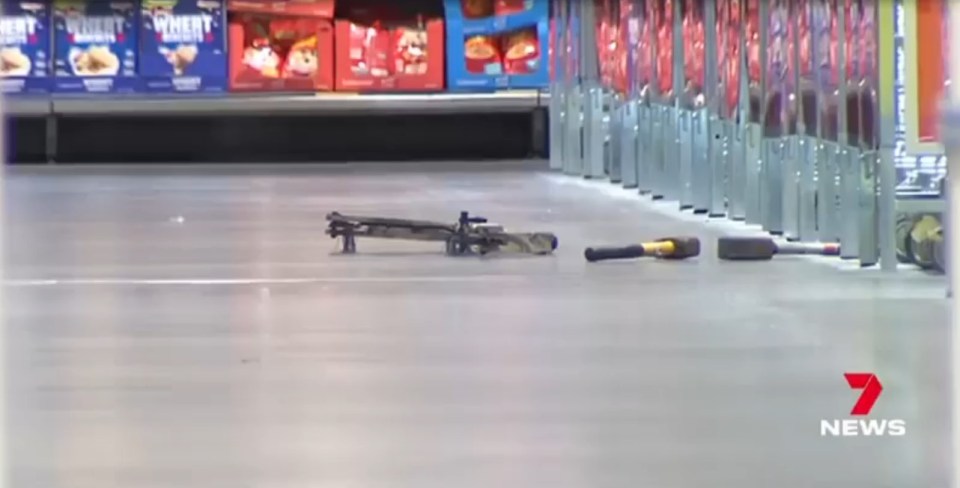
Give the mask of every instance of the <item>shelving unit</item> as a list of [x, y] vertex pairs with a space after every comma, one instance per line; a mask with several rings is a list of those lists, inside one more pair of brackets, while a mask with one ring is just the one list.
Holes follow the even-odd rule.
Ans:
[[293, 94], [250, 95], [235, 94], [221, 97], [145, 97], [109, 98], [80, 97], [24, 98], [9, 97], [4, 100], [5, 112], [14, 117], [89, 115], [139, 115], [148, 116], [171, 115], [182, 116], [220, 114], [328, 114], [367, 115], [409, 113], [419, 114], [442, 113], [516, 113], [530, 112], [549, 103], [538, 90], [525, 90], [487, 93], [385, 94], [351, 94], [329, 93], [303, 95]]
[[[175, 127], [165, 126], [168, 131], [189, 120], [263, 117], [276, 119], [282, 124], [294, 119], [307, 119], [367, 116], [403, 116], [410, 124], [429, 116], [448, 117], [463, 125], [464, 116], [520, 118], [530, 117], [531, 148], [544, 148], [546, 143], [545, 112], [549, 100], [539, 90], [512, 90], [498, 92], [476, 93], [376, 94], [321, 93], [317, 94], [232, 94], [216, 97], [125, 97], [55, 96], [48, 98], [5, 97], [4, 110], [15, 122], [13, 127], [29, 127], [34, 147], [42, 143], [40, 159], [53, 164], [61, 158], [61, 133], [70, 121], [76, 121], [70, 130], [76, 130], [76, 123], [101, 123], [134, 119], [145, 121], [154, 118], [172, 123]], [[88, 135], [97, 138], [116, 137], [107, 129]], [[147, 135], [141, 131], [132, 136], [128, 134], [120, 137], [139, 137]], [[209, 135], [211, 141], [219, 140], [215, 131]]]

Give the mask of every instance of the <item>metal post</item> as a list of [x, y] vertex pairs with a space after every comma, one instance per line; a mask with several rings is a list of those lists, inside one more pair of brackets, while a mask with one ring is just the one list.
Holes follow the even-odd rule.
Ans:
[[748, 89], [747, 74], [744, 62], [745, 58], [745, 43], [746, 35], [744, 27], [745, 11], [745, 1], [737, 2], [738, 12], [733, 12], [734, 2], [727, 0], [729, 10], [729, 16], [737, 15], [741, 22], [737, 31], [739, 35], [735, 41], [738, 45], [737, 51], [740, 55], [735, 59], [729, 58], [731, 52], [728, 48], [726, 63], [739, 63], [738, 74], [738, 79], [727, 79], [726, 84], [735, 84], [739, 92], [737, 99], [738, 105], [727, 107], [725, 112], [727, 131], [726, 135], [729, 151], [727, 155], [729, 162], [729, 182], [727, 194], [728, 202], [728, 214], [731, 219], [742, 220], [746, 219], [747, 185], [747, 163], [745, 147], [746, 143], [745, 132], [748, 122], [748, 110], [744, 110], [744, 101], [747, 97]]
[[638, 140], [637, 98], [636, 81], [638, 74], [636, 70], [637, 50], [639, 39], [639, 33], [636, 21], [638, 15], [636, 2], [630, 2], [630, 5], [621, 5], [621, 8], [629, 8], [629, 12], [621, 12], [621, 17], [625, 14], [629, 15], [627, 26], [620, 24], [620, 29], [626, 28], [626, 32], [620, 32], [618, 42], [627, 44], [619, 47], [626, 50], [626, 62], [627, 66], [626, 87], [622, 112], [621, 127], [619, 135], [620, 143], [619, 153], [622, 176], [622, 187], [627, 188], [638, 188], [638, 154], [637, 150]]
[[[790, 110], [791, 107], [802, 107], [799, 85], [799, 73], [802, 69], [799, 65], [799, 14], [796, 3], [790, 2], [780, 6], [782, 37], [784, 44], [781, 62], [786, 64], [784, 77], [781, 86], [782, 101], [781, 106], [782, 133], [781, 138], [784, 153], [781, 162], [781, 178], [779, 187], [781, 191], [781, 229], [786, 237], [796, 239], [800, 238], [799, 211], [800, 162], [803, 158], [801, 151], [803, 146], [800, 140], [804, 123], [801, 112]], [[796, 113], [796, 124], [791, 124], [789, 113]], [[788, 68], [792, 63], [793, 69]]]
[[[830, 125], [823, 125], [827, 121], [823, 111], [828, 105], [828, 100], [834, 98], [833, 90], [829, 86], [829, 75], [823, 71], [825, 67], [832, 71], [829, 54], [830, 32], [830, 12], [832, 5], [825, 0], [815, 3], [814, 20], [813, 25], [816, 30], [814, 36], [814, 62], [817, 92], [817, 164], [817, 216], [816, 214], [818, 240], [822, 242], [834, 242], [839, 236], [836, 221], [836, 176], [835, 165], [838, 150], [835, 140], [828, 140]], [[820, 45], [825, 42], [826, 48]]]
[[661, 76], [659, 64], [660, 52], [664, 50], [673, 50], [672, 39], [670, 45], [661, 45], [658, 34], [661, 24], [665, 22], [666, 13], [657, 8], [653, 2], [651, 10], [652, 15], [648, 21], [653, 22], [651, 29], [652, 33], [651, 38], [653, 50], [652, 54], [653, 68], [652, 78], [650, 82], [652, 101], [650, 112], [652, 118], [651, 127], [652, 151], [651, 165], [652, 183], [651, 195], [653, 199], [667, 198], [670, 194], [667, 160], [672, 156], [673, 139], [671, 119], [672, 113], [670, 105], [672, 93], [660, 93], [660, 80]]
[[[948, 94], [951, 102], [943, 133], [946, 140], [948, 170], [946, 175], [948, 187], [947, 192], [949, 222], [947, 226], [952, 237], [960, 227], [960, 199], [955, 197], [960, 194], [960, 132], [960, 83], [951, 83]], [[952, 325], [951, 329], [952, 391], [952, 449], [954, 461], [960, 453], [960, 298], [955, 292], [951, 297]], [[952, 239], [948, 242], [948, 273], [951, 291], [960, 289], [960, 274], [954, 272], [952, 264], [956, 256], [960, 254], [960, 240]], [[960, 0], [950, 0], [949, 9], [950, 41], [951, 46], [960, 46], [960, 32], [956, 29], [960, 24]], [[950, 80], [960, 80], [960, 49], [950, 49]], [[951, 487], [960, 488], [960, 464], [952, 462], [953, 473]]]
[[623, 111], [627, 102], [622, 94], [616, 92], [611, 86], [605, 99], [609, 101], [609, 106], [605, 113], [605, 124], [606, 129], [604, 132], [605, 147], [604, 156], [607, 162], [608, 168], [607, 172], [611, 183], [622, 183], [621, 147], [622, 129], [624, 121]]
[[596, 14], [594, 2], [590, 1], [579, 2], [581, 8], [580, 51], [584, 122], [584, 168], [583, 177], [588, 178], [599, 178], [605, 176], [604, 159], [605, 134], [604, 127], [604, 95], [599, 78], [599, 62], [597, 50], [596, 31]]
[[[763, 229], [775, 234], [782, 234], [783, 200], [782, 201], [783, 161], [786, 152], [783, 140], [783, 119], [782, 100], [785, 95], [779, 74], [771, 71], [772, 64], [782, 60], [772, 59], [769, 53], [769, 44], [772, 40], [772, 35], [781, 35], [777, 31], [772, 32], [773, 15], [780, 15], [781, 4], [773, 5], [768, 1], [760, 3], [760, 17], [761, 63], [766, 92], [761, 101], [761, 115], [764, 131], [762, 157], [763, 155], [761, 186], [761, 212]], [[780, 94], [780, 101], [777, 105], [777, 112], [773, 117], [768, 117], [767, 109], [771, 96]]]
[[847, 13], [843, 2], [839, 2], [837, 10], [837, 21], [839, 34], [837, 42], [839, 71], [838, 101], [839, 127], [838, 141], [840, 150], [838, 162], [841, 183], [839, 220], [840, 226], [841, 258], [850, 259], [856, 258], [859, 250], [857, 209], [859, 196], [857, 189], [859, 178], [857, 170], [856, 152], [852, 150], [849, 142], [847, 101], [848, 93], [847, 66], [848, 62], [846, 41], [847, 23]]
[[895, 108], [896, 89], [894, 85], [896, 76], [895, 49], [894, 37], [896, 33], [895, 20], [895, 2], [882, 0], [876, 2], [878, 52], [877, 50], [877, 72], [876, 76], [878, 99], [878, 115], [880, 123], [879, 144], [878, 239], [881, 269], [890, 272], [895, 271], [898, 266], [895, 235], [896, 217], [896, 172], [894, 157], [896, 143]]
[[[763, 158], [762, 149], [762, 116], [757, 111], [756, 118], [751, 108], [751, 104], [754, 93], [750, 89], [751, 82], [749, 74], [749, 46], [746, 36], [746, 29], [743, 29], [741, 52], [742, 64], [741, 78], [742, 82], [741, 101], [741, 120], [746, 121], [744, 135], [745, 170], [746, 178], [745, 221], [750, 224], [758, 224], [762, 222], [761, 201], [763, 196], [762, 173]], [[766, 0], [759, 0], [757, 7], [757, 34], [761, 43], [759, 50], [760, 76], [755, 87], [756, 95], [761, 106], [766, 96], [766, 70], [761, 68], [765, 65], [766, 54], [762, 40], [766, 32], [763, 20], [766, 10]], [[744, 0], [743, 16], [746, 20], [749, 13], [748, 0]]]
[[[817, 106], [813, 106], [814, 114], [808, 114], [807, 98], [809, 85], [805, 86], [803, 82], [810, 83], [812, 76], [805, 77], [802, 72], [804, 68], [801, 61], [801, 42], [799, 24], [799, 18], [804, 20], [811, 35], [807, 48], [811, 53], [815, 53], [813, 11], [813, 7], [809, 2], [804, 10], [796, 12], [796, 47], [794, 53], [797, 68], [794, 79], [797, 94], [798, 120], [797, 128], [798, 148], [798, 180], [798, 236], [801, 241], [816, 241], [816, 170], [818, 141], [814, 138], [819, 124]], [[813, 115], [813, 124], [809, 127], [806, 122], [808, 115]], [[810, 61], [810, 70], [816, 70], [813, 56]]]
[[[726, 213], [725, 190], [728, 176], [724, 122], [720, 118], [724, 92], [718, 89], [718, 84], [722, 87], [718, 59], [725, 46], [722, 37], [718, 37], [716, 25], [721, 21], [718, 11], [722, 0], [705, 0], [704, 5], [705, 48], [704, 93], [706, 99], [705, 130], [704, 142], [705, 146], [705, 164], [703, 170], [710, 173], [706, 178], [709, 194], [706, 209], [710, 217], [720, 217]], [[727, 29], [722, 28], [721, 32], [725, 34]]]
[[691, 181], [691, 160], [690, 111], [685, 109], [684, 105], [685, 65], [683, 27], [683, 0], [673, 0], [672, 4], [673, 12], [672, 46], [673, 52], [673, 124], [673, 145], [675, 158], [667, 160], [667, 164], [670, 169], [670, 184], [674, 197], [679, 201], [681, 209], [692, 208]]
[[583, 148], [584, 127], [583, 104], [583, 95], [581, 83], [581, 28], [582, 24], [581, 9], [572, 1], [565, 4], [567, 16], [567, 25], [564, 49], [567, 59], [565, 63], [566, 78], [565, 87], [565, 126], [564, 173], [571, 175], [582, 175], [584, 171]]
[[566, 23], [564, 3], [568, 0], [552, 0], [551, 4], [555, 29], [552, 47], [553, 57], [552, 64], [553, 70], [550, 82], [549, 123], [549, 166], [551, 170], [563, 170], [564, 156], [564, 151], [565, 101], [566, 62], [568, 54], [565, 49]]

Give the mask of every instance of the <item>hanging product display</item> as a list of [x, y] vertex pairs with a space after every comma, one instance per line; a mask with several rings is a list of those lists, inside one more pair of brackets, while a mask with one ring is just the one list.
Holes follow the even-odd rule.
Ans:
[[785, 0], [770, 0], [768, 8], [769, 15], [768, 26], [766, 85], [766, 100], [764, 111], [764, 124], [769, 134], [781, 135], [784, 128], [783, 119], [788, 87], [787, 83], [789, 66], [787, 52], [789, 48], [788, 30], [788, 8]]
[[740, 0], [730, 0], [726, 3], [725, 42], [725, 62], [720, 65], [725, 73], [724, 82], [726, 94], [726, 105], [727, 111], [726, 116], [735, 120], [739, 109], [741, 85], [740, 80], [742, 66], [741, 57], [741, 45], [740, 38], [743, 27]]
[[653, 59], [653, 45], [651, 37], [654, 32], [650, 20], [650, 5], [656, 0], [642, 0], [635, 10], [636, 14], [637, 29], [638, 33], [636, 42], [634, 43], [636, 52], [635, 58], [636, 74], [636, 84], [638, 87], [641, 95], [645, 95], [651, 82], [654, 78], [653, 70], [654, 66]]
[[698, 105], [703, 103], [701, 95], [704, 87], [705, 38], [702, 5], [698, 0], [685, 0], [684, 15], [682, 23], [684, 58], [684, 86], [688, 96]]
[[659, 0], [659, 5], [655, 7], [657, 27], [657, 72], [659, 80], [658, 89], [661, 97], [673, 97], [673, 91], [673, 4], [673, 0]]

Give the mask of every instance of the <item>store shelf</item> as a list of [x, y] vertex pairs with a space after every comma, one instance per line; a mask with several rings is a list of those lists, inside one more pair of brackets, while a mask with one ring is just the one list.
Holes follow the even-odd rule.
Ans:
[[51, 110], [51, 101], [46, 98], [3, 98], [3, 113], [9, 116], [28, 117], [41, 117], [50, 114]]
[[493, 113], [528, 112], [540, 107], [540, 97], [537, 90], [488, 93], [458, 94], [443, 93], [437, 94], [344, 94], [328, 93], [312, 95], [232, 95], [220, 97], [192, 98], [187, 97], [151, 98], [53, 98], [53, 113], [65, 115], [141, 115], [145, 116], [170, 115], [249, 114], [343, 114], [462, 113], [466, 112]]

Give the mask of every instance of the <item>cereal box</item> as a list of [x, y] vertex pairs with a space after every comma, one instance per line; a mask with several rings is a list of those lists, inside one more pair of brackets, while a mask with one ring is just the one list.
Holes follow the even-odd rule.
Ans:
[[50, 9], [43, 3], [38, 1], [32, 2], [24, 2], [5, 0], [0, 6], [3, 10], [0, 16], [0, 85], [3, 93], [45, 93], [49, 91], [50, 68], [51, 58], [49, 29]]
[[119, 93], [136, 91], [138, 87], [137, 58], [138, 9], [134, 1], [74, 0], [54, 0], [53, 9], [54, 46], [55, 56], [54, 91], [70, 93]]
[[227, 85], [227, 63], [225, 25], [225, 10], [222, 0], [142, 0], [141, 17], [141, 46], [139, 63], [145, 89], [151, 92], [225, 92]]

